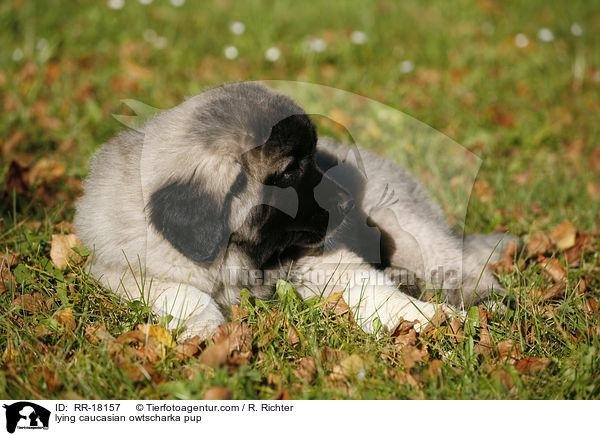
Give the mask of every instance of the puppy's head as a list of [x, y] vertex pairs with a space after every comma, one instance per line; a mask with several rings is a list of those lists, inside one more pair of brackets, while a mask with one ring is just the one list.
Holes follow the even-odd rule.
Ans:
[[[339, 225], [344, 215], [352, 206], [352, 202], [341, 187], [326, 177], [316, 164], [315, 157], [317, 136], [315, 128], [308, 116], [288, 98], [259, 85], [241, 83], [211, 90], [208, 96], [201, 96], [190, 120], [189, 137], [194, 139], [196, 149], [186, 150], [179, 160], [194, 160], [194, 162], [181, 162], [181, 176], [173, 175], [152, 192], [149, 205], [151, 223], [181, 254], [199, 263], [210, 264], [232, 243], [259, 267], [264, 267], [278, 260], [295, 248], [314, 248], [323, 244], [327, 231]], [[329, 194], [325, 204], [315, 201], [314, 187], [327, 185]]]

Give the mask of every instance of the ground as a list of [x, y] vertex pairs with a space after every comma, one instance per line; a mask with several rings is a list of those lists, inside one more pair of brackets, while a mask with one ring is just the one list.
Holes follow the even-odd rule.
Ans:
[[[9, 0], [0, 4], [0, 233], [1, 237], [0, 396], [4, 398], [196, 398], [517, 399], [600, 398], [599, 308], [600, 265], [598, 260], [600, 193], [600, 4], [591, 1], [527, 2], [474, 1], [394, 2], [258, 2], [220, 1], [205, 5], [155, 0], [147, 6], [135, 1], [81, 2], [49, 7], [48, 2]], [[89, 252], [82, 246], [68, 264], [61, 264], [60, 244], [70, 247], [74, 206], [92, 151], [124, 127], [111, 114], [132, 115], [122, 99], [134, 99], [158, 108], [167, 108], [202, 90], [228, 81], [280, 79], [315, 83], [353, 92], [384, 104], [419, 121], [477, 155], [482, 162], [463, 222], [466, 233], [506, 230], [520, 236], [528, 247], [517, 261], [510, 252], [496, 268], [500, 281], [516, 297], [517, 307], [505, 313], [474, 308], [465, 324], [449, 321], [418, 336], [409, 324], [379, 336], [363, 334], [352, 322], [342, 302], [298, 301], [284, 282], [272, 302], [244, 300], [231, 324], [221, 327], [212, 344], [193, 341], [177, 345], [144, 304], [120, 301], [83, 273], [82, 264]], [[400, 141], [365, 115], [366, 135], [377, 139], [373, 149], [396, 157]], [[463, 217], [454, 209], [453, 184], [433, 183], [444, 188], [432, 193], [447, 211], [453, 224], [461, 227]], [[349, 107], [328, 108], [326, 115], [353, 123]], [[416, 162], [419, 175], [426, 183], [439, 174]], [[323, 122], [322, 130], [336, 135], [336, 126]]]

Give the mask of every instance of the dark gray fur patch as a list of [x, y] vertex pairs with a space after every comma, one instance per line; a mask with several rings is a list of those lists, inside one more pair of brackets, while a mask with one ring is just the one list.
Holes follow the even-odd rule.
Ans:
[[228, 224], [233, 197], [243, 191], [247, 184], [247, 175], [242, 171], [237, 177], [229, 192], [221, 203], [211, 195], [205, 192], [198, 186], [189, 182], [173, 182], [156, 191], [151, 197], [149, 204], [151, 223], [181, 254], [199, 263], [206, 264], [212, 263], [223, 249], [227, 246], [231, 232]]

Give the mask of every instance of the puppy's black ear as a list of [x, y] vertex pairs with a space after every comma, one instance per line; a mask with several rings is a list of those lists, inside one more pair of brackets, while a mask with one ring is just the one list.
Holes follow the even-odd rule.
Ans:
[[228, 244], [231, 231], [228, 224], [233, 196], [241, 191], [246, 183], [246, 174], [240, 173], [229, 193], [220, 201], [193, 183], [174, 182], [165, 186], [152, 194], [149, 204], [151, 223], [181, 254], [199, 263], [210, 265]]

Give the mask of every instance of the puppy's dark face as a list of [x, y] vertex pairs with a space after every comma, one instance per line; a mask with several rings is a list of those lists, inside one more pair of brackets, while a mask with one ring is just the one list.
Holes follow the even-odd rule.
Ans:
[[[293, 115], [277, 123], [272, 129], [268, 140], [262, 145], [246, 153], [243, 160], [249, 174], [260, 179], [264, 185], [282, 188], [292, 188], [297, 195], [298, 207], [294, 217], [284, 213], [285, 207], [277, 207], [278, 203], [288, 200], [266, 188], [262, 203], [252, 211], [249, 222], [254, 229], [259, 229], [258, 236], [245, 242], [245, 247], [257, 262], [259, 267], [266, 267], [306, 249], [317, 249], [322, 247], [328, 231], [337, 227], [353, 204], [344, 189], [326, 176], [316, 163], [316, 146], [317, 138], [314, 126], [307, 115]], [[316, 186], [328, 193], [323, 198], [315, 199], [315, 189]], [[244, 238], [238, 235], [238, 244]], [[275, 194], [280, 198], [272, 198]]]
[[[196, 181], [172, 180], [152, 194], [149, 205], [151, 223], [181, 254], [201, 264], [210, 265], [230, 245], [235, 245], [258, 268], [265, 268], [285, 260], [292, 259], [311, 250], [319, 249], [323, 244], [328, 231], [336, 228], [354, 205], [344, 189], [325, 175], [316, 163], [316, 131], [308, 116], [303, 114], [290, 116], [276, 123], [271, 129], [267, 140], [239, 156], [243, 168], [223, 197], [216, 196]], [[262, 198], [252, 199], [254, 205], [239, 228], [230, 228], [231, 217], [239, 213], [234, 200], [242, 197], [257, 181], [262, 187]], [[290, 201], [297, 206], [297, 212], [293, 216], [285, 212], [290, 210]], [[319, 185], [319, 198], [315, 199], [315, 188]], [[210, 182], [210, 175], [206, 175], [206, 183]]]

